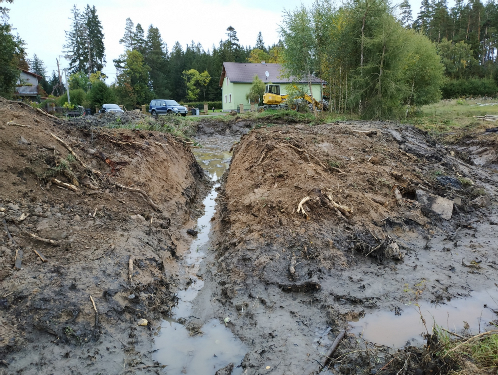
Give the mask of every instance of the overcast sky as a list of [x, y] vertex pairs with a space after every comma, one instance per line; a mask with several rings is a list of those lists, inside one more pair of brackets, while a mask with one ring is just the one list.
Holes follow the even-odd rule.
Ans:
[[[254, 46], [260, 30], [265, 44], [270, 46], [279, 40], [278, 29], [284, 10], [293, 10], [303, 3], [308, 7], [314, 0], [287, 0], [283, 1], [257, 0], [242, 1], [238, 0], [194, 0], [182, 1], [160, 0], [109, 0], [98, 2], [87, 0], [14, 0], [13, 4], [6, 4], [10, 9], [10, 23], [25, 42], [29, 59], [35, 53], [45, 64], [48, 76], [57, 69], [56, 58], [60, 57], [62, 67], [67, 67], [67, 63], [63, 57], [63, 46], [65, 42], [65, 32], [70, 29], [71, 8], [75, 5], [82, 11], [87, 4], [96, 7], [98, 16], [103, 27], [107, 63], [104, 71], [109, 77], [107, 84], [114, 81], [116, 72], [112, 61], [124, 52], [124, 46], [118, 43], [124, 32], [126, 18], [130, 17], [135, 24], [140, 23], [146, 32], [150, 24], [158, 27], [169, 51], [177, 40], [183, 48], [192, 41], [202, 44], [205, 50], [212, 49], [213, 43], [217, 46], [221, 39], [226, 39], [226, 30], [229, 25], [234, 26], [241, 44], [245, 46]], [[414, 18], [418, 12], [420, 0], [411, 0]]]

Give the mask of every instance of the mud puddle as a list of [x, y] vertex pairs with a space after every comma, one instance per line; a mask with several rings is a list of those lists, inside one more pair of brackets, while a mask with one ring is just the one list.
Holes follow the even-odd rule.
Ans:
[[[428, 328], [430, 334], [434, 325], [455, 333], [467, 332], [465, 333], [476, 334], [494, 328], [490, 323], [497, 318], [493, 310], [498, 309], [498, 289], [470, 293], [470, 298], [456, 299], [444, 304], [430, 304], [426, 302], [414, 303], [410, 305], [406, 305], [402, 312], [397, 313], [389, 311], [381, 311], [367, 315], [355, 322], [349, 323], [352, 328], [351, 332], [361, 336], [366, 340], [378, 344], [398, 348], [408, 345], [420, 345], [425, 342], [423, 336]], [[425, 320], [425, 327], [421, 317]]]
[[[189, 320], [200, 319], [192, 315], [193, 301], [204, 286], [204, 282], [199, 272], [199, 268], [206, 255], [208, 248], [211, 229], [211, 220], [215, 212], [215, 200], [218, 194], [217, 189], [220, 185], [216, 182], [228, 167], [231, 157], [231, 153], [215, 148], [205, 148], [194, 152], [196, 158], [215, 184], [203, 202], [205, 208], [204, 215], [198, 219], [196, 228], [198, 232], [190, 247], [189, 253], [184, 257], [185, 276], [188, 287], [177, 293], [178, 303], [172, 310], [171, 317], [162, 322], [159, 334], [155, 340], [156, 351], [154, 359], [163, 364], [167, 365], [166, 373], [176, 374], [180, 373], [189, 374], [213, 373], [231, 363], [240, 363], [247, 350], [242, 342], [236, 338], [230, 330], [216, 319], [211, 319], [198, 330], [190, 330], [183, 324]], [[242, 373], [241, 367], [233, 370], [234, 375]]]

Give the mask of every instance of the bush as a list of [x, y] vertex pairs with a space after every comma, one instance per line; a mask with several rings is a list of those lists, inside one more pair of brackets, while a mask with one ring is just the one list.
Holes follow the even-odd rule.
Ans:
[[498, 90], [497, 83], [491, 79], [482, 79], [475, 78], [471, 79], [450, 80], [446, 82], [441, 89], [443, 97], [443, 99], [450, 99], [462, 97], [480, 97], [484, 96], [491, 97], [496, 97]]
[[199, 102], [183, 103], [179, 103], [182, 105], [187, 107], [191, 107], [198, 108], [201, 110], [205, 109], [204, 108], [204, 103], [207, 103], [208, 105], [208, 109], [211, 110], [212, 110], [213, 106], [216, 109], [222, 109], [222, 103], [221, 101], [218, 101], [214, 102]]
[[116, 102], [116, 96], [114, 90], [111, 90], [103, 81], [98, 81], [93, 84], [91, 89], [88, 94], [89, 104], [92, 111], [94, 111], [96, 107], [102, 107], [103, 104], [114, 103]]
[[[84, 90], [82, 89], [77, 89], [75, 90], [70, 90], [69, 92], [70, 96], [71, 104], [76, 105], [83, 105], [86, 100], [86, 94]], [[60, 96], [58, 100], [59, 106], [63, 106], [65, 104], [64, 103], [68, 102], [67, 93], [65, 93], [61, 96]]]

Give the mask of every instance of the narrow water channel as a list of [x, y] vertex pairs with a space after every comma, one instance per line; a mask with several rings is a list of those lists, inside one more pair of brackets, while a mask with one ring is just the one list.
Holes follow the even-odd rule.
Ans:
[[[184, 259], [187, 276], [190, 280], [187, 288], [177, 293], [178, 303], [174, 308], [170, 317], [162, 322], [159, 335], [155, 339], [155, 347], [154, 360], [167, 366], [162, 372], [166, 374], [214, 374], [217, 370], [226, 366], [230, 363], [239, 364], [247, 351], [243, 343], [234, 336], [231, 331], [216, 319], [211, 320], [202, 326], [200, 335], [190, 336], [189, 332], [182, 323], [189, 319], [193, 318], [192, 313], [193, 302], [198, 293], [204, 287], [204, 282], [198, 274], [200, 265], [206, 255], [208, 248], [211, 229], [211, 220], [215, 211], [216, 188], [220, 185], [217, 182], [227, 168], [231, 157], [230, 153], [217, 150], [213, 148], [200, 151], [194, 151], [196, 158], [215, 184], [210, 192], [203, 202], [205, 209], [204, 215], [198, 219], [197, 224], [198, 233]], [[242, 374], [242, 368], [235, 368], [232, 375]]]

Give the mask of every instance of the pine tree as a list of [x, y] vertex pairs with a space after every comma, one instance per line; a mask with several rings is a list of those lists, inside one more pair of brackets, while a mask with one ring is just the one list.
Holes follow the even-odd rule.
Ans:
[[399, 5], [400, 11], [400, 20], [403, 26], [410, 29], [413, 23], [412, 12], [410, 4], [411, 3], [407, 0], [403, 0], [403, 2]]
[[259, 32], [257, 38], [255, 48], [265, 52], [267, 52], [267, 50], [264, 43], [263, 39], [262, 34], [263, 33]]
[[86, 28], [84, 16], [74, 4], [72, 11], [72, 18], [70, 18], [72, 22], [71, 29], [70, 31], [66, 31], [66, 44], [64, 45], [65, 51], [65, 56], [69, 61], [69, 72], [74, 73], [80, 71], [87, 71], [87, 56], [85, 52], [86, 46]]
[[89, 73], [94, 73], [103, 69], [106, 63], [105, 56], [105, 52], [103, 28], [97, 15], [95, 5], [91, 9], [88, 4], [85, 11], [87, 38], [88, 68], [86, 72]]
[[135, 28], [134, 37], [134, 45], [133, 49], [137, 50], [139, 52], [143, 55], [145, 55], [146, 45], [145, 33], [140, 23], [138, 23]]
[[145, 62], [150, 68], [150, 76], [152, 89], [156, 97], [167, 98], [172, 94], [168, 88], [167, 74], [168, 64], [168, 55], [167, 48], [162, 39], [158, 28], [150, 25], [147, 33], [145, 57]]
[[106, 62], [105, 57], [104, 36], [101, 23], [97, 15], [95, 5], [92, 9], [87, 5], [84, 12], [80, 12], [75, 5], [72, 10], [72, 21], [71, 30], [66, 32], [65, 56], [69, 61], [69, 69], [70, 73], [83, 72], [87, 74], [102, 70]]
[[133, 50], [135, 45], [135, 36], [134, 25], [133, 21], [129, 18], [127, 18], [126, 21], [125, 32], [123, 38], [119, 39], [119, 43], [124, 45], [126, 50]]

